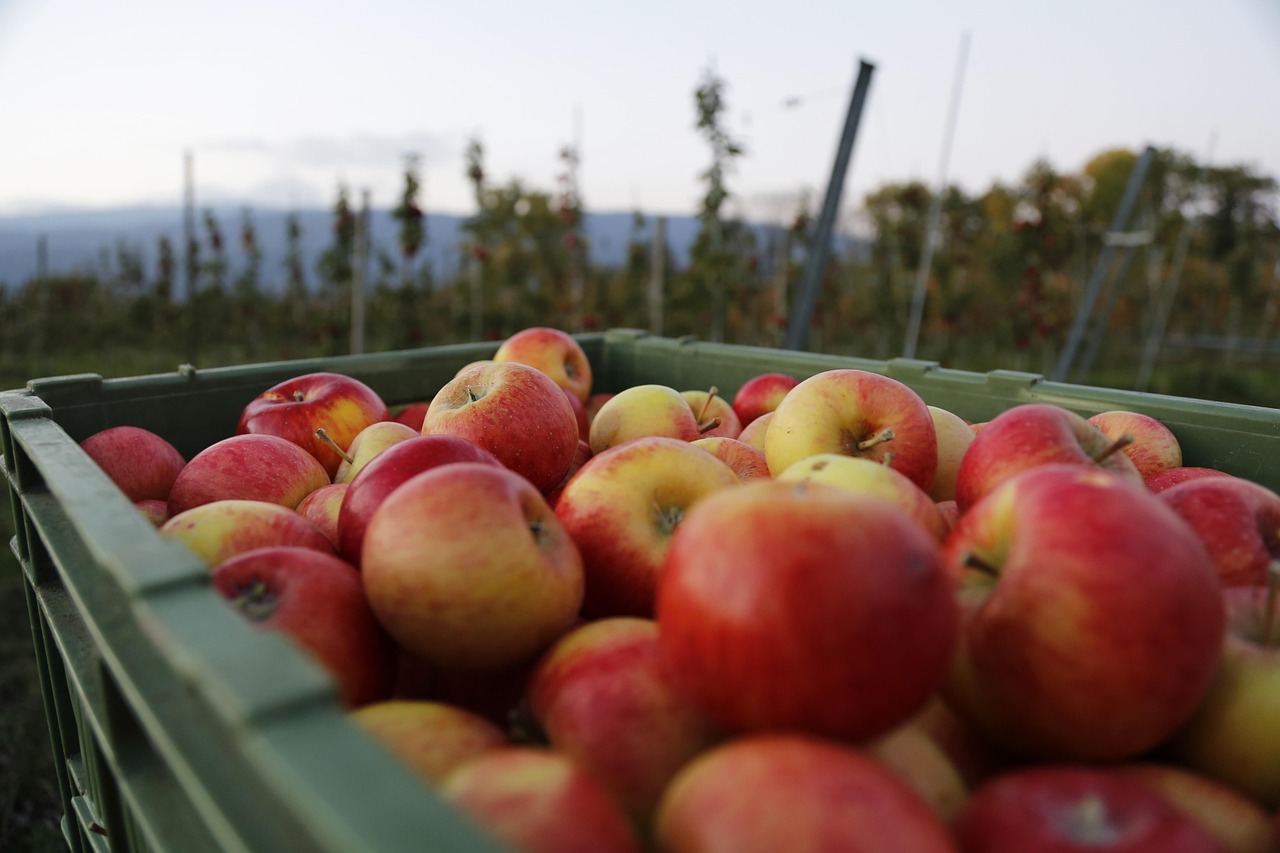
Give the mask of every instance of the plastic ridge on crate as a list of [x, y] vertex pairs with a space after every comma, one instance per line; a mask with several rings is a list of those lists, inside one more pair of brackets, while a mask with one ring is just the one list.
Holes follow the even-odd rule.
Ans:
[[[201, 369], [185, 364], [172, 373], [110, 379], [91, 374], [33, 379], [22, 389], [0, 393], [0, 448], [17, 531], [11, 545], [25, 578], [28, 612], [71, 850], [396, 851], [426, 847], [438, 851], [497, 851], [495, 843], [448, 807], [407, 769], [347, 720], [329, 677], [282, 636], [254, 630], [212, 591], [207, 567], [181, 545], [158, 535], [77, 444], [108, 426], [128, 424], [153, 430], [169, 440], [187, 457], [234, 432], [240, 411], [260, 391], [303, 372], [342, 372], [368, 383], [392, 406], [430, 399], [463, 365], [492, 356], [497, 343], [477, 343], [373, 354]], [[1109, 409], [1139, 410], [1168, 424], [1183, 446], [1185, 464], [1216, 467], [1280, 490], [1280, 410], [1050, 382], [1035, 374], [1011, 371], [965, 372], [918, 360], [874, 360], [652, 336], [636, 329], [577, 335], [592, 364], [595, 391], [614, 391], [647, 382], [688, 390], [716, 387], [728, 399], [754, 374], [778, 371], [802, 378], [827, 369], [858, 368], [888, 375], [915, 389], [926, 401], [977, 422], [1023, 402], [1051, 402], [1086, 416]]]

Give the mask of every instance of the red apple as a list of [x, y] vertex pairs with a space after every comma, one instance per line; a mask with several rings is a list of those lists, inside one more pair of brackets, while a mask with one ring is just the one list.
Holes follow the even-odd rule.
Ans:
[[409, 426], [392, 420], [373, 423], [359, 432], [341, 454], [343, 458], [333, 477], [334, 483], [349, 483], [360, 470], [377, 455], [395, 444], [420, 435], [420, 430], [415, 430]]
[[1030, 468], [1052, 463], [1076, 465], [1095, 470], [1099, 468], [1139, 483], [1142, 479], [1129, 457], [1122, 452], [1122, 442], [1113, 441], [1082, 417], [1067, 409], [1051, 404], [1034, 403], [1015, 406], [994, 418], [977, 434], [963, 458], [956, 476], [955, 498], [962, 513], [1002, 482]]
[[1157, 496], [1192, 528], [1208, 550], [1219, 578], [1225, 586], [1265, 584], [1270, 566], [1280, 562], [1280, 495], [1254, 482], [1239, 477], [1209, 477], [1186, 482], [1159, 492]]
[[771, 372], [753, 376], [740, 386], [733, 399], [732, 405], [744, 428], [761, 415], [775, 410], [784, 396], [800, 382], [796, 377], [777, 372]]
[[399, 423], [406, 425], [420, 433], [423, 421], [430, 404], [430, 400], [414, 402], [406, 405], [394, 414], [392, 420]]
[[236, 554], [268, 546], [293, 545], [312, 549], [333, 555], [334, 548], [327, 536], [309, 520], [294, 510], [270, 502], [242, 500], [222, 500], [199, 505], [169, 518], [158, 530], [161, 534], [183, 542], [212, 568]]
[[937, 468], [938, 441], [927, 403], [912, 389], [891, 377], [856, 369], [832, 369], [807, 378], [790, 391], [779, 404], [768, 427], [765, 452], [774, 477], [799, 460], [822, 452], [869, 458], [884, 463], [908, 477], [926, 493], [931, 489]]
[[436, 787], [452, 772], [467, 762], [489, 751], [510, 746], [510, 741], [502, 729], [479, 715], [444, 703], [426, 701], [388, 700], [365, 705], [349, 713], [351, 721], [414, 771], [430, 786]]
[[167, 501], [174, 482], [186, 462], [179, 451], [165, 439], [152, 431], [132, 426], [115, 426], [98, 432], [85, 439], [80, 446], [132, 502], [151, 500]]
[[168, 498], [170, 516], [174, 516], [205, 503], [229, 499], [273, 502], [290, 509], [296, 508], [308, 494], [332, 481], [319, 461], [293, 442], [273, 435], [237, 435], [217, 442], [196, 454], [183, 468], [174, 482]]
[[958, 850], [945, 825], [913, 790], [879, 762], [860, 751], [831, 741], [794, 734], [744, 736], [705, 752], [682, 769], [663, 796], [655, 824], [656, 847], [665, 853], [773, 853], [804, 850], [811, 853], [866, 853], [870, 851], [928, 853], [954, 853]]
[[418, 436], [395, 444], [370, 462], [352, 481], [340, 507], [338, 523], [338, 550], [344, 558], [358, 567], [368, 523], [374, 512], [391, 492], [415, 475], [439, 466], [455, 462], [470, 462], [502, 465], [494, 455], [465, 439], [447, 435]]
[[760, 450], [738, 439], [719, 436], [710, 436], [689, 442], [694, 446], [706, 450], [729, 466], [743, 482], [770, 478], [771, 476], [765, 456]]
[[441, 782], [440, 792], [445, 800], [499, 840], [522, 853], [641, 853], [642, 848], [635, 830], [600, 783], [566, 755], [543, 749], [514, 746], [490, 750], [461, 764]]
[[168, 503], [164, 500], [148, 499], [134, 502], [135, 507], [158, 529], [169, 518]]
[[968, 799], [968, 788], [961, 773], [941, 746], [937, 743], [926, 729], [913, 720], [870, 742], [864, 748], [867, 753], [882, 763], [921, 797], [944, 823], [950, 824]]
[[887, 501], [825, 484], [760, 481], [713, 494], [693, 507], [673, 537], [659, 580], [656, 611], [664, 657], [677, 683], [717, 722], [734, 733], [783, 728], [857, 741], [883, 734], [915, 714], [942, 684], [956, 645], [957, 612], [952, 584], [943, 568], [938, 543], [903, 510]]
[[433, 664], [401, 647], [396, 656], [396, 675], [392, 693], [393, 698], [436, 701], [462, 708], [482, 716], [508, 731], [514, 739], [532, 742], [539, 739], [526, 731], [516, 738], [517, 731], [528, 719], [524, 701], [528, 680], [537, 659], [536, 655], [509, 666], [480, 670], [444, 667]]
[[577, 450], [578, 424], [572, 409], [560, 387], [541, 371], [517, 362], [491, 362], [465, 369], [435, 394], [423, 425], [423, 435], [453, 435], [470, 441], [493, 454], [507, 467], [526, 478], [540, 491], [548, 491], [560, 483]]
[[1109, 410], [1089, 417], [1087, 421], [1100, 429], [1110, 440], [1117, 441], [1127, 435], [1133, 437], [1131, 442], [1121, 448], [1134, 464], [1140, 475], [1145, 479], [1164, 470], [1180, 467], [1182, 463], [1181, 447], [1175, 435], [1163, 422], [1146, 414], [1124, 410]]
[[1163, 741], [1188, 719], [1203, 699], [1222, 655], [1224, 617], [1220, 587], [1207, 553], [1190, 527], [1145, 488], [1093, 466], [1044, 464], [1005, 481], [962, 515], [943, 546], [947, 565], [961, 584], [960, 598], [965, 614], [959, 649], [945, 692], [950, 706], [989, 739], [1013, 753], [1027, 758], [1103, 761], [1133, 758]]
[[647, 825], [665, 786], [686, 761], [718, 741], [721, 735], [708, 719], [678, 690], [661, 662], [657, 624], [648, 618], [618, 617], [590, 621], [565, 635], [544, 654], [531, 675], [528, 688], [529, 709], [553, 748], [576, 760], [608, 789], [638, 825]]
[[1224, 849], [1202, 828], [1141, 781], [1110, 769], [1052, 764], [1005, 772], [974, 791], [953, 829], [962, 849], [997, 853], [1113, 851], [1123, 853], [1220, 853]]
[[588, 418], [588, 425], [592, 422], [600, 408], [613, 396], [613, 392], [597, 392], [591, 394], [584, 403], [584, 408]]
[[261, 548], [239, 554], [220, 563], [211, 575], [215, 589], [258, 628], [283, 632], [297, 642], [334, 677], [344, 706], [354, 708], [387, 698], [392, 684], [393, 645], [371, 612], [363, 592], [360, 577], [352, 566], [335, 556], [307, 548], [288, 546]]
[[1144, 478], [1144, 482], [1150, 491], [1158, 493], [1184, 482], [1205, 477], [1228, 477], [1233, 476], [1225, 472], [1214, 468], [1192, 466], [1184, 466], [1165, 470]]
[[390, 420], [390, 412], [380, 396], [366, 384], [352, 377], [330, 372], [314, 372], [291, 378], [268, 389], [249, 402], [241, 413], [237, 427], [237, 434], [264, 434], [282, 437], [305, 449], [320, 461], [331, 480], [343, 458], [316, 434], [321, 428], [336, 445], [345, 450], [361, 430], [375, 422]]
[[769, 424], [774, 416], [774, 412], [769, 412], [758, 417], [744, 427], [737, 439], [754, 447], [767, 457], [767, 446], [766, 442]]
[[573, 411], [578, 428], [578, 436], [581, 441], [589, 441], [590, 424], [587, 412], [583, 403], [572, 391], [565, 389], [565, 394], [570, 406]]
[[558, 329], [546, 327], [528, 327], [510, 336], [499, 346], [493, 357], [495, 362], [517, 362], [536, 368], [551, 378], [556, 384], [572, 393], [583, 403], [589, 398], [592, 385], [592, 367], [582, 347], [574, 337]]
[[390, 493], [368, 523], [360, 562], [367, 596], [380, 621], [401, 645], [432, 663], [443, 666], [480, 669], [510, 666], [542, 650], [576, 620], [583, 595], [583, 566], [576, 547], [539, 492], [526, 479], [505, 468], [482, 463], [454, 463], [418, 474]]
[[586, 586], [582, 613], [591, 618], [625, 615], [652, 617], [654, 594], [670, 538], [687, 511], [704, 497], [720, 489], [743, 486], [738, 477], [725, 463], [685, 440], [654, 436], [635, 439], [592, 456], [563, 488], [554, 511], [582, 554]]
[[339, 545], [338, 527], [341, 507], [350, 484], [343, 482], [322, 486], [309, 494], [297, 507], [296, 511], [314, 524], [328, 538], [336, 549]]
[[554, 510], [557, 504], [565, 486], [577, 472], [593, 455], [589, 444], [584, 440], [579, 439], [578, 448], [573, 460], [561, 483], [545, 495], [548, 503]]
[[948, 410], [929, 405], [930, 414], [934, 423], [938, 444], [938, 464], [933, 484], [929, 492], [930, 497], [939, 503], [954, 500], [956, 481], [961, 461], [974, 439], [975, 434], [968, 422]]

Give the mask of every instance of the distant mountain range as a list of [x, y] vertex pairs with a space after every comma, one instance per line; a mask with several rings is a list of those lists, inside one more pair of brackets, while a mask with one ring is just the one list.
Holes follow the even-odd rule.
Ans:
[[[57, 212], [31, 216], [0, 218], [0, 287], [17, 287], [37, 276], [43, 262], [45, 274], [100, 273], [113, 268], [118, 245], [140, 253], [148, 278], [154, 277], [161, 236], [167, 236], [178, 253], [183, 245], [183, 210], [177, 206], [170, 208], [123, 208], [107, 210]], [[585, 225], [594, 264], [611, 268], [622, 264], [633, 232], [633, 213], [595, 213], [587, 215]], [[253, 208], [249, 211], [263, 256], [260, 276], [264, 287], [278, 286], [285, 280], [286, 224], [291, 211]], [[465, 216], [428, 214], [426, 225], [428, 241], [418, 261], [431, 267], [438, 282], [457, 275], [459, 261], [458, 242]], [[315, 262], [331, 243], [332, 213], [325, 209], [296, 210], [302, 232], [301, 245], [309, 282], [316, 282]], [[243, 210], [239, 208], [213, 208], [223, 237], [232, 279], [246, 260], [239, 241]], [[668, 216], [666, 241], [678, 264], [687, 262], [689, 249], [698, 231], [698, 222], [694, 216]], [[380, 250], [397, 259], [397, 224], [387, 209], [370, 211], [373, 257]], [[208, 258], [208, 238], [203, 224], [204, 210], [196, 210], [196, 228], [203, 255]], [[646, 235], [652, 233], [654, 217], [648, 217]]]
[[[117, 248], [122, 245], [140, 254], [148, 280], [155, 275], [160, 237], [168, 236], [180, 261], [183, 242], [183, 210], [177, 207], [127, 207], [104, 210], [74, 210], [18, 217], [0, 217], [0, 288], [18, 287], [37, 276], [43, 262], [45, 275], [84, 273], [102, 274], [114, 268]], [[287, 210], [255, 208], [249, 210], [262, 256], [260, 278], [264, 289], [279, 288], [286, 279]], [[588, 213], [584, 227], [591, 246], [591, 263], [608, 268], [622, 266], [633, 231], [633, 213]], [[466, 216], [429, 213], [426, 224], [427, 242], [417, 262], [431, 267], [436, 281], [448, 280], [458, 274], [460, 230]], [[301, 248], [309, 284], [318, 282], [315, 263], [331, 242], [332, 212], [326, 209], [296, 210], [301, 229]], [[212, 207], [222, 233], [232, 280], [246, 261], [238, 239], [245, 209], [233, 207]], [[699, 226], [695, 216], [667, 216], [667, 244], [678, 266], [686, 263]], [[373, 258], [381, 251], [396, 259], [398, 225], [386, 209], [370, 210]], [[203, 255], [208, 258], [208, 236], [203, 225], [204, 209], [196, 210], [196, 230]], [[776, 226], [755, 225], [762, 248]], [[646, 218], [644, 238], [651, 236], [656, 216]], [[851, 239], [837, 237], [837, 252]]]

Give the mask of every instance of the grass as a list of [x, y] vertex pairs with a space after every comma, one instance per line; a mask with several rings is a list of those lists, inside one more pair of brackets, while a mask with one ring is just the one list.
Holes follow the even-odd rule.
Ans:
[[12, 853], [43, 853], [67, 848], [59, 827], [62, 810], [57, 789], [48, 729], [40, 692], [31, 631], [26, 607], [23, 575], [9, 545], [14, 532], [7, 491], [0, 491], [0, 537], [4, 544], [0, 559], [0, 709], [0, 827], [0, 849]]

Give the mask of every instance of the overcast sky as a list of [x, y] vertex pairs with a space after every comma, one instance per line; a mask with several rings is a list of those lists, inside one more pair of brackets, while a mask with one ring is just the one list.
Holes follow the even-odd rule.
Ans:
[[970, 37], [949, 175], [971, 192], [1018, 178], [1037, 157], [1071, 171], [1105, 148], [1159, 145], [1280, 176], [1280, 0], [1079, 0], [1075, 2], [754, 0], [622, 3], [561, 0], [426, 2], [303, 0], [0, 0], [0, 217], [70, 207], [181, 203], [184, 151], [194, 156], [197, 202], [291, 207], [332, 204], [338, 184], [371, 191], [374, 206], [394, 205], [405, 153], [420, 153], [427, 210], [465, 214], [473, 209], [462, 156], [469, 137], [483, 140], [490, 177], [554, 191], [560, 148], [581, 133], [581, 192], [589, 209], [685, 214], [695, 211], [710, 151], [694, 129], [693, 92], [706, 68], [713, 67], [727, 84], [727, 126], [748, 148], [729, 184], [749, 214], [778, 220], [790, 214], [799, 191], [823, 194], [860, 59], [876, 67], [845, 193], [854, 200], [885, 181], [937, 179], [962, 40]]

